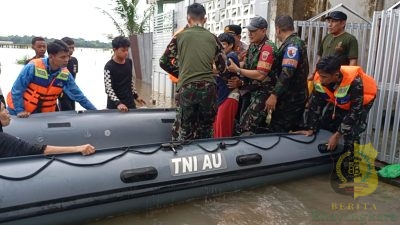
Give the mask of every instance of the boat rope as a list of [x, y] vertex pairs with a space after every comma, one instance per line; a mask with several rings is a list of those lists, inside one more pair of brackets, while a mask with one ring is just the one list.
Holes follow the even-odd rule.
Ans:
[[[141, 151], [133, 148], [136, 146], [125, 147], [122, 152], [110, 158], [100, 162], [92, 163], [75, 163], [65, 160], [59, 158], [54, 155], [47, 157], [50, 160], [41, 167], [39, 169], [28, 175], [20, 177], [16, 177], [6, 176], [0, 174], [0, 179], [6, 180], [17, 181], [26, 180], [31, 178], [37, 175], [54, 162], [57, 161], [64, 164], [77, 167], [88, 167], [97, 166], [105, 164], [122, 157], [126, 154], [130, 152], [141, 154], [150, 155], [155, 153], [162, 149], [168, 149], [174, 152], [174, 154], [178, 154], [177, 153], [176, 149], [183, 149], [183, 146], [193, 144], [193, 140], [189, 140], [181, 142], [174, 142], [166, 143], [162, 144], [155, 149], [151, 151]], [[204, 151], [210, 153], [215, 152], [219, 150], [225, 150], [229, 147], [234, 146], [242, 142], [253, 147], [263, 150], [269, 150], [273, 148], [278, 145], [282, 138], [284, 138], [296, 142], [306, 144], [312, 143], [317, 139], [315, 134], [312, 139], [308, 141], [304, 141], [289, 137], [285, 134], [273, 134], [279, 138], [275, 143], [267, 147], [261, 146], [257, 144], [252, 143], [240, 137], [237, 137], [232, 140], [236, 141], [232, 143], [227, 143], [223, 141], [219, 142], [216, 147], [212, 149], [208, 149], [202, 145], [198, 143], [194, 144]]]
[[196, 144], [198, 147], [205, 151], [210, 153], [215, 152], [219, 150], [225, 150], [227, 146], [234, 146], [240, 143], [241, 142], [243, 142], [250, 146], [255, 147], [262, 150], [269, 150], [273, 148], [279, 144], [281, 140], [281, 138], [283, 138], [296, 142], [304, 144], [309, 144], [313, 143], [316, 139], [316, 135], [313, 135], [313, 137], [311, 140], [307, 141], [298, 140], [288, 136], [285, 134], [274, 134], [276, 135], [273, 135], [278, 137], [277, 141], [271, 145], [267, 147], [264, 147], [260, 145], [252, 143], [240, 137], [233, 138], [237, 142], [233, 143], [229, 143], [223, 142], [218, 143], [216, 148], [210, 150], [206, 148], [199, 144]]
[[37, 170], [30, 174], [26, 176], [19, 177], [15, 177], [5, 176], [0, 174], [0, 179], [15, 181], [27, 180], [37, 175], [46, 168], [56, 161], [72, 166], [81, 167], [86, 167], [97, 166], [105, 164], [119, 158], [123, 156], [129, 152], [134, 152], [142, 154], [153, 154], [161, 149], [161, 146], [156, 149], [152, 151], [141, 151], [134, 149], [131, 148], [133, 147], [126, 147], [123, 152], [117, 155], [103, 161], [94, 163], [75, 163], [64, 160], [56, 157], [57, 156], [52, 155], [51, 157], [46, 157], [50, 160], [47, 162], [41, 167]]
[[13, 177], [5, 176], [0, 174], [0, 179], [15, 181], [17, 181], [26, 180], [31, 178], [35, 176], [45, 169], [46, 168], [52, 163], [54, 162], [54, 157], [52, 157], [47, 163], [34, 172], [26, 176], [20, 177]]

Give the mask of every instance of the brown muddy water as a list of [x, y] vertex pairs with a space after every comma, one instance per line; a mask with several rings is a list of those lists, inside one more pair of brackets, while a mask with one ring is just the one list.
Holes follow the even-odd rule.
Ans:
[[[215, 197], [209, 197], [172, 205], [162, 208], [124, 215], [83, 224], [86, 225], [161, 225], [333, 225], [337, 224], [346, 225], [364, 224], [375, 225], [382, 225], [399, 224], [400, 208], [398, 201], [400, 194], [400, 188], [385, 183], [379, 182], [376, 191], [370, 195], [354, 199], [350, 197], [339, 195], [332, 190], [329, 181], [329, 174], [326, 174], [272, 185], [261, 186], [257, 188], [228, 193]], [[353, 205], [353, 210], [348, 210], [349, 204]], [[343, 210], [339, 210], [341, 203]], [[336, 205], [338, 210], [333, 210]]]

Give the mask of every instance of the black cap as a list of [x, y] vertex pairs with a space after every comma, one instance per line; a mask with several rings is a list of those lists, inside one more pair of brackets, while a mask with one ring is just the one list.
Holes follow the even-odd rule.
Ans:
[[347, 20], [347, 15], [344, 13], [340, 11], [333, 11], [329, 13], [328, 13], [326, 17], [325, 16], [325, 21], [326, 19], [341, 20]]
[[268, 24], [266, 20], [262, 17], [259, 16], [259, 17], [252, 18], [249, 25], [246, 26], [246, 28], [250, 31], [254, 31], [258, 29], [264, 29], [268, 28]]
[[227, 25], [224, 29], [224, 32], [227, 33], [231, 33], [236, 35], [240, 35], [242, 32], [241, 24], [237, 25], [233, 24], [229, 24], [231, 25]]

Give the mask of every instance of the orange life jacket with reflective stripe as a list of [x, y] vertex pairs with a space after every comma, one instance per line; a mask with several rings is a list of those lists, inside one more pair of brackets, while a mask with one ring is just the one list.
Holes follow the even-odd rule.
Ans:
[[343, 76], [342, 81], [337, 89], [333, 92], [332, 92], [321, 84], [320, 77], [317, 71], [314, 80], [314, 87], [317, 92], [322, 93], [326, 95], [326, 100], [333, 103], [340, 108], [346, 110], [350, 110], [350, 95], [349, 90], [351, 84], [357, 76], [360, 76], [363, 84], [363, 105], [367, 105], [369, 103], [375, 98], [377, 91], [377, 86], [375, 80], [364, 72], [361, 67], [357, 66], [341, 66], [340, 70]]
[[[174, 83], [178, 83], [179, 79], [179, 78], [172, 74], [168, 74], [169, 79]], [[174, 33], [173, 37], [174, 37], [185, 29], [185, 27], [183, 28], [181, 28]], [[169, 63], [174, 64], [176, 63], [175, 60], [173, 60]]]
[[[57, 100], [58, 97], [61, 93], [67, 81], [69, 76], [69, 72], [66, 67], [62, 68], [60, 72], [49, 83], [49, 76], [46, 69], [43, 59], [34, 59], [29, 62], [35, 64], [34, 76], [23, 95], [24, 103], [24, 110], [31, 113], [42, 112], [54, 112], [56, 108]], [[12, 109], [14, 109], [13, 101], [11, 92], [8, 93], [7, 100], [8, 106]]]

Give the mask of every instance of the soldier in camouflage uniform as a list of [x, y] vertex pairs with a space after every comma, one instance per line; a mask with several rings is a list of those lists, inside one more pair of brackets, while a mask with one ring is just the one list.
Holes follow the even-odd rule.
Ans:
[[188, 25], [183, 31], [175, 35], [172, 39], [160, 60], [160, 65], [166, 72], [180, 78], [177, 84], [177, 114], [175, 126], [181, 126], [177, 129], [176, 127], [172, 130], [173, 137], [176, 130], [179, 135], [172, 138], [181, 141], [198, 138], [212, 138], [212, 127], [216, 114], [217, 109], [216, 96], [216, 86], [214, 77], [213, 64], [215, 64], [217, 71], [224, 72], [226, 66], [221, 44], [215, 36], [203, 27], [206, 21], [205, 16], [206, 12], [204, 7], [196, 2], [188, 7], [187, 11]]
[[339, 58], [333, 56], [321, 57], [316, 67], [317, 71], [314, 81], [315, 88], [311, 96], [309, 113], [307, 123], [308, 130], [304, 130], [295, 132], [307, 135], [311, 135], [319, 129], [325, 129], [335, 133], [329, 138], [327, 146], [328, 150], [334, 150], [340, 138], [343, 137], [346, 151], [354, 151], [354, 142], [359, 142], [360, 135], [366, 128], [366, 123], [367, 115], [374, 102], [376, 96], [377, 88], [376, 83], [373, 78], [365, 74], [359, 66], [341, 66]]
[[294, 26], [293, 19], [289, 16], [278, 16], [275, 21], [276, 35], [279, 41], [283, 42], [279, 49], [279, 59], [277, 59], [280, 69], [277, 79], [277, 82], [271, 94], [265, 103], [265, 108], [266, 112], [272, 112], [272, 119], [269, 127], [269, 131], [274, 132], [288, 132], [292, 130], [298, 130], [299, 124], [302, 119], [306, 100], [308, 95], [307, 90], [307, 78], [309, 71], [309, 67], [306, 47], [304, 42], [294, 31]]
[[230, 66], [227, 68], [232, 72], [236, 72], [238, 76], [244, 77], [241, 88], [242, 90], [246, 89], [250, 91], [251, 97], [250, 104], [241, 116], [239, 125], [236, 131], [237, 134], [249, 133], [251, 134], [256, 133], [257, 129], [262, 125], [265, 120], [266, 115], [264, 111], [266, 98], [270, 95], [276, 82], [276, 69], [275, 62], [278, 52], [276, 45], [268, 39], [266, 34], [268, 26], [267, 21], [261, 17], [257, 17], [252, 19], [247, 27], [249, 33], [250, 45], [245, 58], [243, 69], [240, 68], [231, 62]]

